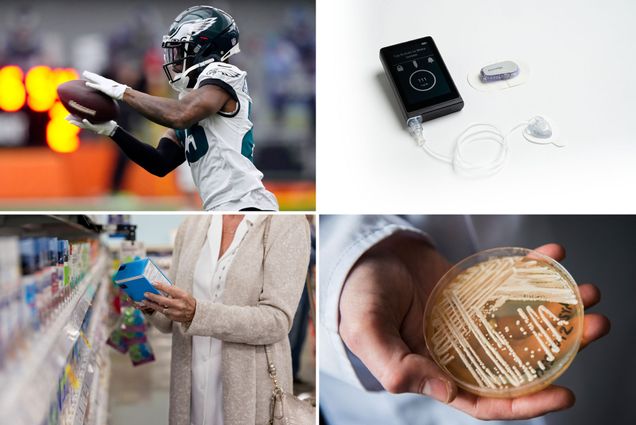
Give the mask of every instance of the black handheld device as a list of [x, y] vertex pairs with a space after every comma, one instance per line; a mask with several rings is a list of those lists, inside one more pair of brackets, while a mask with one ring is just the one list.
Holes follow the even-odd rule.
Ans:
[[462, 110], [464, 103], [432, 38], [428, 36], [422, 38], [386, 47], [380, 49], [380, 58], [393, 91], [398, 98], [404, 120], [420, 116], [423, 122]]

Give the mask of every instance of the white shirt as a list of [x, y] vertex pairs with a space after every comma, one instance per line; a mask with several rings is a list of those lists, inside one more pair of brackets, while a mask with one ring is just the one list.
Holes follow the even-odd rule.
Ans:
[[[405, 219], [393, 216], [324, 216], [320, 218], [320, 257], [319, 266], [320, 286], [319, 333], [321, 409], [328, 422], [340, 425], [382, 425], [386, 424], [401, 425], [416, 424], [423, 425], [449, 424], [462, 425], [475, 425], [483, 422], [430, 398], [412, 394], [393, 395], [386, 392], [358, 358], [350, 354], [338, 332], [340, 295], [347, 276], [352, 267], [364, 253], [381, 241], [398, 232], [406, 232], [424, 239], [433, 244], [432, 239], [420, 229], [431, 227], [437, 219], [433, 217], [409, 217]], [[444, 217], [445, 236], [450, 236], [454, 246], [462, 245], [460, 252], [454, 253], [458, 260], [470, 254], [471, 249], [479, 248], [485, 240], [479, 240], [492, 232], [477, 235], [472, 220], [461, 217]], [[496, 220], [497, 229], [507, 236], [517, 227], [514, 218], [510, 220]], [[516, 425], [545, 425], [543, 418], [536, 418], [528, 421], [515, 421]], [[492, 425], [510, 424], [505, 421], [492, 421]], [[434, 242], [442, 244], [444, 238]], [[502, 230], [502, 221], [506, 223]]]
[[277, 200], [271, 192], [267, 191], [262, 183], [263, 174], [257, 169], [251, 160], [254, 146], [251, 116], [252, 102], [248, 91], [246, 79], [247, 73], [230, 64], [218, 62], [212, 62], [201, 72], [194, 87], [196, 89], [207, 84], [216, 85], [229, 93], [237, 102], [237, 108], [232, 114], [221, 111], [202, 120], [186, 130], [177, 132], [178, 137], [185, 147], [187, 160], [191, 168], [192, 176], [200, 194], [205, 210], [234, 210], [251, 207], [267, 210], [278, 210]]
[[[222, 362], [222, 341], [215, 338], [204, 336], [192, 336], [192, 368], [191, 425], [223, 425], [223, 411]], [[214, 302], [222, 302], [222, 297], [225, 286], [227, 274], [242, 241], [253, 225], [257, 217], [252, 215], [246, 215], [237, 228], [231, 244], [220, 259], [219, 255], [221, 246], [223, 219], [221, 215], [213, 215], [204, 245], [195, 266], [193, 286], [193, 297], [198, 300], [210, 300]]]

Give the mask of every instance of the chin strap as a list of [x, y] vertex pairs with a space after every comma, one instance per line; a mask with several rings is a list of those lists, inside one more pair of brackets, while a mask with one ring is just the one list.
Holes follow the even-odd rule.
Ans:
[[[170, 84], [174, 89], [178, 91], [182, 91], [188, 88], [189, 78], [188, 74], [195, 70], [206, 66], [215, 61], [213, 58], [194, 65], [187, 69], [183, 72], [179, 74], [177, 78], [172, 82]], [[184, 67], [185, 65], [185, 59], [184, 61]]]
[[[177, 77], [174, 81], [170, 83], [173, 88], [178, 91], [181, 91], [188, 88], [189, 78], [188, 74], [200, 68], [202, 68], [216, 61], [212, 58], [199, 63], [194, 65], [188, 68]], [[225, 53], [219, 60], [219, 62], [223, 62], [232, 56], [240, 52], [240, 48], [238, 43]], [[185, 65], [186, 59], [184, 59], [183, 67]]]
[[239, 43], [238, 43], [234, 46], [223, 55], [220, 60], [222, 62], [226, 60], [230, 57], [240, 52], [241, 51], [239, 45]]

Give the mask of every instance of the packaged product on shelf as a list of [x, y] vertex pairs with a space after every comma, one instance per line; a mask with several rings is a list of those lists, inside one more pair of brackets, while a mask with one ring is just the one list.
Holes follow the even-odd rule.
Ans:
[[58, 240], [58, 279], [60, 279], [61, 293], [61, 298], [66, 298], [68, 290], [70, 286], [70, 276], [69, 253], [69, 244], [68, 240]]
[[15, 346], [19, 347], [34, 334], [40, 331], [55, 315], [56, 310], [71, 297], [72, 291], [89, 272], [98, 251], [98, 245], [84, 241], [71, 242], [53, 237], [30, 237], [14, 238], [2, 238], [2, 264], [0, 274], [0, 316], [3, 320], [0, 325], [0, 357], [5, 357], [8, 345], [4, 342], [10, 340], [15, 342]]
[[11, 356], [16, 345], [14, 340], [18, 323], [18, 317], [21, 287], [20, 286], [20, 258], [19, 241], [17, 237], [0, 237], [0, 277], [0, 369], [4, 366], [7, 360]]
[[[82, 393], [88, 390], [91, 370], [88, 366], [95, 364], [96, 353], [104, 349], [104, 341], [108, 333], [105, 317], [108, 308], [103, 276], [103, 267], [94, 268], [101, 253], [100, 242], [95, 232], [95, 238], [69, 241], [54, 236], [0, 237], [0, 380], [15, 390], [17, 402], [13, 403], [13, 398], [0, 398], [4, 419], [14, 423], [36, 423], [40, 425], [69, 424], [81, 409]], [[93, 271], [99, 275], [91, 276], [89, 285], [86, 279]], [[131, 342], [146, 342], [142, 339], [129, 338]], [[26, 407], [30, 418], [20, 413]], [[143, 347], [134, 347], [135, 352], [143, 351]]]
[[60, 286], [57, 267], [58, 265], [58, 239], [54, 237], [49, 239], [48, 250], [48, 261], [49, 273], [51, 277], [50, 294], [49, 296], [50, 300], [50, 314], [56, 309], [57, 305]]
[[[93, 307], [91, 306], [87, 311], [84, 317], [80, 330], [82, 337], [78, 338], [73, 347], [71, 352], [66, 360], [65, 366], [59, 379], [57, 395], [57, 412], [49, 412], [49, 418], [58, 418], [66, 414], [65, 418], [73, 414], [69, 407], [68, 401], [78, 396], [82, 386], [82, 369], [86, 367], [86, 363], [91, 361], [91, 357], [90, 352], [93, 350], [88, 341], [89, 335], [87, 335], [93, 319]], [[55, 425], [50, 422], [46, 425]]]
[[80, 363], [81, 347], [83, 343], [80, 338], [74, 345], [72, 350], [63, 369], [59, 384], [57, 396], [59, 412], [62, 413], [66, 400], [73, 390], [79, 389], [80, 383], [78, 379], [78, 366]]
[[36, 306], [38, 317], [37, 322], [38, 326], [44, 326], [48, 321], [51, 311], [53, 298], [52, 297], [53, 275], [54, 270], [52, 266], [50, 247], [52, 238], [47, 238], [43, 237], [36, 240], [39, 263], [39, 267], [37, 283]]
[[79, 255], [78, 254], [78, 247], [76, 243], [71, 242], [69, 245], [69, 255], [70, 277], [70, 285], [71, 289], [75, 288], [77, 281], [77, 277], [79, 272], [78, 269], [79, 260], [78, 259]]
[[51, 404], [49, 408], [48, 416], [46, 417], [44, 422], [43, 425], [58, 425], [59, 423], [59, 418], [60, 410], [58, 406], [57, 400], [54, 400]]
[[69, 245], [68, 253], [69, 271], [70, 271], [69, 282], [71, 289], [75, 288], [83, 279], [88, 273], [95, 262], [99, 251], [97, 243], [95, 241], [91, 242], [83, 241], [72, 241]]
[[40, 262], [37, 239], [33, 238], [25, 238], [20, 241], [20, 252], [22, 269], [23, 306], [20, 316], [20, 325], [25, 335], [29, 335], [39, 328], [39, 315], [37, 309], [37, 292], [39, 276], [38, 274]]

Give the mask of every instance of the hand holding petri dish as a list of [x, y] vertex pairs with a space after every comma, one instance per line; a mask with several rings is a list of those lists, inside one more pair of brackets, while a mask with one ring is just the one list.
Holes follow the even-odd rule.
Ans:
[[496, 248], [478, 253], [459, 262], [440, 279], [427, 302], [424, 317], [424, 335], [427, 346], [434, 360], [462, 388], [479, 396], [506, 398], [534, 393], [548, 386], [566, 370], [578, 351], [583, 331], [584, 309], [576, 282], [558, 262], [540, 253], [524, 248]]

